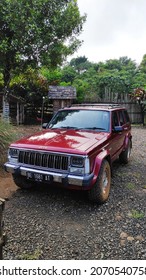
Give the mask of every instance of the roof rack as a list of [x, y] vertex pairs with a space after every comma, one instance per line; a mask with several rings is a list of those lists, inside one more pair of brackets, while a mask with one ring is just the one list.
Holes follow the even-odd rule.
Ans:
[[82, 106], [83, 107], [90, 106], [94, 107], [95, 105], [95, 107], [99, 106], [100, 108], [102, 106], [107, 107], [105, 106], [112, 108], [121, 106], [119, 104], [113, 103], [82, 103], [80, 104], [72, 104], [71, 107], [75, 107]]

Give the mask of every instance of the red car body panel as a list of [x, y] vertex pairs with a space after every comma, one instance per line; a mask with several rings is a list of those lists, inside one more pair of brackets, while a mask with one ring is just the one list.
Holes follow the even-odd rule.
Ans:
[[73, 154], [77, 153], [86, 154], [91, 152], [94, 148], [95, 147], [99, 146], [108, 139], [108, 133], [100, 132], [91, 132], [80, 130], [74, 130], [54, 129], [49, 129], [44, 131], [19, 140], [13, 144], [11, 144], [11, 147], [14, 147], [26, 149], [34, 149], [48, 151], [48, 150], [58, 152], [73, 153]]

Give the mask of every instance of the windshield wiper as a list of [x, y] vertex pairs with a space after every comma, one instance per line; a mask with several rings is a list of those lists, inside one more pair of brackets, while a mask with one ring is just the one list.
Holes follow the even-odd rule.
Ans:
[[70, 126], [63, 126], [59, 127], [59, 128], [63, 129], [61, 128], [66, 129], [80, 129], [78, 127]]
[[107, 130], [105, 128], [97, 127], [85, 127], [84, 129], [99, 130]]

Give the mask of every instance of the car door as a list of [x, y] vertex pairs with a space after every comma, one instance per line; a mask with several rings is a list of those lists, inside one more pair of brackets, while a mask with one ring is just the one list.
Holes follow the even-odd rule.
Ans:
[[122, 149], [123, 145], [123, 131], [120, 131], [118, 132], [114, 130], [114, 127], [120, 126], [120, 116], [121, 118], [121, 122], [122, 120], [122, 116], [121, 116], [117, 113], [120, 111], [113, 111], [112, 114], [111, 118], [112, 123], [112, 127], [111, 138], [110, 145], [112, 161], [116, 159], [119, 155]]
[[119, 110], [118, 113], [119, 120], [119, 124], [122, 128], [122, 133], [120, 134], [119, 141], [119, 145], [122, 150], [124, 145], [125, 140], [125, 136], [127, 132], [127, 127], [126, 122], [124, 116], [124, 110]]

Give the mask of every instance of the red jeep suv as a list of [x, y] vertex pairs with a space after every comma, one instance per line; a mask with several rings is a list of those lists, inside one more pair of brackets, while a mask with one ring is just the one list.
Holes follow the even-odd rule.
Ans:
[[130, 155], [132, 144], [131, 126], [127, 110], [117, 105], [107, 104], [85, 104], [83, 105], [76, 105], [61, 109], [56, 113], [48, 124], [43, 124], [43, 130], [35, 134], [12, 143], [9, 148], [8, 161], [5, 165], [5, 169], [13, 175], [14, 182], [21, 188], [28, 188], [34, 186], [38, 183], [44, 183], [48, 184], [55, 183], [60, 183], [60, 186], [80, 190], [87, 191], [89, 199], [95, 202], [104, 203], [108, 198], [110, 192], [112, 164], [118, 157], [122, 163], [128, 163]]

